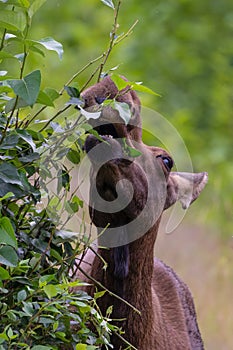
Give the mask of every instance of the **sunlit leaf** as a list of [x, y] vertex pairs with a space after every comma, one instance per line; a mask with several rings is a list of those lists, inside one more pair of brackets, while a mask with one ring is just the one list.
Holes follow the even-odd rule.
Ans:
[[10, 278], [10, 276], [7, 270], [0, 266], [0, 280], [5, 280]]
[[56, 52], [58, 55], [60, 59], [62, 59], [63, 53], [63, 48], [62, 44], [58, 42], [52, 38], [51, 37], [47, 37], [37, 41], [34, 41], [34, 42], [39, 44], [46, 48], [47, 50], [51, 50]]
[[85, 110], [80, 106], [78, 106], [79, 109], [81, 113], [87, 120], [92, 119], [98, 119], [100, 117], [101, 113], [102, 112], [88, 112]]
[[32, 149], [35, 153], [36, 147], [31, 135], [28, 131], [20, 129], [16, 129], [17, 135], [27, 143], [31, 146]]
[[127, 86], [130, 87], [130, 83], [121, 77], [121, 76], [117, 74], [113, 74], [111, 75], [111, 79], [115, 84], [116, 86], [119, 91], [127, 87]]
[[77, 344], [75, 348], [77, 350], [87, 350], [87, 345], [85, 344], [80, 344], [82, 343], [78, 344]]
[[24, 12], [18, 12], [7, 10], [1, 10], [0, 13], [0, 27], [2, 27], [11, 30], [18, 30], [23, 31], [26, 25], [26, 16]]
[[130, 108], [128, 104], [124, 102], [120, 102], [114, 101], [113, 105], [112, 103], [112, 108], [116, 109], [119, 113], [120, 117], [122, 118], [126, 126], [129, 122], [131, 117], [131, 113]]
[[113, 9], [115, 9], [114, 5], [112, 0], [101, 0], [104, 4]]
[[7, 52], [1, 51], [0, 52], [0, 60], [4, 59], [8, 58], [6, 59], [11, 58], [16, 58], [11, 54]]
[[8, 192], [8, 193], [4, 195], [4, 196], [0, 198], [0, 202], [1, 201], [5, 200], [14, 196], [15, 195], [11, 192]]
[[162, 96], [160, 95], [159, 94], [155, 92], [151, 89], [143, 85], [140, 84], [142, 83], [132, 83], [131, 87], [133, 91], [134, 90], [136, 90], [137, 91], [151, 94], [157, 96]]
[[56, 296], [58, 293], [59, 292], [56, 286], [52, 284], [49, 284], [45, 286], [44, 285], [43, 289], [48, 298], [51, 299], [51, 298]]

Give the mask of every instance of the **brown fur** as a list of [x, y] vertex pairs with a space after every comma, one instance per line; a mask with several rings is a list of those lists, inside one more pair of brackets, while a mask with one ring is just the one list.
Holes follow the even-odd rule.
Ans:
[[[200, 350], [204, 349], [200, 333], [198, 328], [193, 300], [188, 288], [179, 278], [172, 269], [159, 260], [153, 257], [154, 246], [162, 213], [154, 220], [154, 213], [156, 206], [155, 198], [160, 198], [160, 193], [157, 193], [157, 197], [148, 197], [150, 190], [146, 180], [150, 175], [153, 181], [153, 171], [154, 167], [160, 167], [164, 177], [163, 180], [167, 189], [167, 197], [164, 204], [165, 209], [179, 199], [179, 186], [177, 182], [177, 176], [169, 171], [163, 163], [161, 156], [169, 156], [166, 151], [156, 147], [148, 147], [142, 143], [141, 138], [140, 103], [135, 93], [131, 91], [117, 99], [129, 104], [134, 113], [132, 119], [138, 121], [136, 125], [126, 127], [117, 117], [115, 128], [119, 137], [127, 137], [128, 145], [135, 140], [140, 144], [136, 146], [142, 153], [140, 165], [136, 157], [131, 163], [120, 158], [119, 144], [113, 139], [107, 139], [117, 154], [117, 159], [108, 162], [95, 174], [95, 165], [93, 160], [92, 176], [97, 175], [97, 188], [107, 203], [116, 198], [115, 187], [120, 178], [128, 178], [133, 185], [134, 195], [131, 202], [122, 210], [113, 214], [107, 214], [103, 211], [91, 210], [91, 218], [99, 231], [109, 223], [111, 227], [120, 227], [131, 221], [141, 213], [145, 203], [150, 198], [150, 210], [142, 215], [145, 222], [151, 221], [151, 228], [141, 237], [128, 244], [128, 270], [124, 277], [116, 276], [116, 261], [113, 257], [115, 248], [108, 249], [98, 248], [98, 254], [107, 262], [107, 270], [103, 269], [103, 263], [98, 256], [89, 251], [81, 265], [84, 270], [108, 289], [115, 293], [121, 292], [124, 299], [140, 311], [140, 315], [122, 301], [107, 293], [97, 301], [103, 313], [113, 304], [113, 311], [112, 318], [117, 319], [125, 319], [115, 323], [124, 330], [124, 337], [135, 347], [139, 350]], [[110, 78], [107, 77], [100, 83], [86, 90], [83, 94], [86, 104], [86, 108], [96, 106], [96, 97], [106, 97], [113, 98], [119, 93]], [[204, 185], [204, 174], [198, 176], [193, 183], [197, 182], [192, 200], [196, 199]], [[121, 339], [114, 335], [111, 340], [115, 350], [123, 349], [127, 347]], [[90, 135], [86, 143], [86, 150], [90, 149], [99, 142]], [[109, 113], [102, 113], [102, 118], [111, 122], [115, 121]], [[93, 296], [95, 288], [93, 284], [85, 289]], [[127, 185], [119, 189], [127, 196]], [[86, 279], [80, 272], [77, 277]], [[92, 200], [92, 186], [89, 193]], [[157, 191], [156, 183], [152, 190]], [[150, 168], [150, 174], [144, 172]]]

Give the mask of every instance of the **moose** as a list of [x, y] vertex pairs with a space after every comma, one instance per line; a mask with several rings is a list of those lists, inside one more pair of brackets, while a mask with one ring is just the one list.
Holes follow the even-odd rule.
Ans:
[[[109, 105], [103, 106], [100, 119], [90, 119], [90, 123], [100, 136], [88, 135], [85, 142], [85, 149], [91, 162], [89, 211], [91, 220], [97, 228], [99, 235], [97, 253], [90, 249], [81, 263], [81, 268], [84, 273], [79, 272], [76, 277], [90, 282], [85, 291], [93, 295], [96, 289], [93, 280], [98, 281], [111, 292], [98, 299], [99, 306], [104, 314], [111, 304], [113, 308], [112, 317], [123, 331], [123, 337], [138, 350], [200, 350], [204, 348], [198, 325], [193, 299], [188, 287], [171, 268], [154, 256], [154, 247], [163, 211], [179, 200], [185, 210], [197, 198], [207, 182], [208, 173], [185, 173], [172, 171], [174, 161], [167, 151], [161, 148], [144, 144], [142, 140], [142, 123], [140, 113], [140, 101], [136, 93], [128, 87], [119, 92], [111, 77], [107, 77], [85, 90], [82, 94], [86, 110], [94, 111], [107, 99], [114, 99], [129, 106], [131, 113], [131, 118], [128, 124], [123, 121], [118, 111]], [[123, 349], [127, 347], [122, 338], [113, 333], [111, 341], [115, 350]], [[137, 149], [139, 156], [133, 157], [126, 151], [130, 148]], [[117, 294], [121, 298], [116, 298], [113, 294]], [[87, 275], [92, 277], [88, 281]]]

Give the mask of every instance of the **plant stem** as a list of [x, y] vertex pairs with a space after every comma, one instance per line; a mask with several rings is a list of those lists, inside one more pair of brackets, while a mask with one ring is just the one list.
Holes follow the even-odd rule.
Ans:
[[66, 106], [62, 109], [57, 112], [43, 127], [38, 131], [41, 132], [47, 128], [51, 122], [61, 114], [71, 107], [71, 105], [68, 105]]
[[111, 52], [114, 45], [115, 37], [117, 31], [118, 23], [117, 23], [119, 12], [120, 7], [121, 3], [122, 0], [119, 0], [116, 7], [115, 12], [113, 27], [112, 32], [111, 30], [110, 37], [109, 46], [103, 61], [100, 65], [99, 75], [98, 76], [97, 82], [99, 82], [101, 77], [101, 75], [103, 71], [103, 69], [109, 57]]
[[86, 82], [82, 87], [80, 90], [81, 93], [87, 86], [96, 74], [100, 68], [99, 65], [94, 71]]
[[96, 58], [92, 60], [83, 67], [76, 73], [65, 83], [63, 88], [60, 90], [59, 94], [62, 95], [65, 89], [65, 86], [69, 86], [72, 82], [75, 79], [83, 72], [93, 64], [101, 59], [105, 56], [105, 53], [102, 54]]
[[131, 308], [137, 313], [140, 315], [141, 313], [140, 311], [128, 302], [116, 294], [112, 292], [99, 282], [93, 278], [93, 277], [88, 274], [79, 266], [79, 269], [83, 275], [89, 279], [93, 282], [99, 287], [105, 290], [112, 296], [113, 296], [121, 301], [127, 305]]
[[2, 50], [4, 46], [5, 36], [7, 32], [6, 27], [3, 32], [3, 33], [0, 46], [0, 52]]
[[139, 20], [136, 20], [126, 33], [120, 37], [118, 38], [120, 39], [116, 39], [114, 43], [114, 46], [118, 44], [130, 35], [132, 34], [133, 30], [137, 24], [138, 24]]

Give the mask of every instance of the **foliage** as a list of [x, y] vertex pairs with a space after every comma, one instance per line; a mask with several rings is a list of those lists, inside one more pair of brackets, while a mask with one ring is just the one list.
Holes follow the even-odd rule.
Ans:
[[[78, 212], [83, 210], [83, 204], [76, 194], [70, 190], [72, 168], [78, 164], [82, 158], [82, 148], [86, 131], [91, 128], [85, 122], [91, 117], [99, 117], [100, 112], [87, 114], [82, 108], [79, 89], [69, 84], [93, 62], [89, 63], [72, 77], [60, 91], [50, 87], [42, 87], [42, 72], [38, 68], [27, 71], [30, 64], [28, 57], [36, 55], [47, 57], [45, 49], [55, 51], [61, 60], [63, 53], [63, 46], [51, 36], [36, 40], [30, 38], [32, 19], [45, 0], [23, 0], [7, 1], [0, 1], [0, 31], [1, 35], [0, 54], [1, 63], [5, 68], [0, 71], [0, 247], [0, 349], [25, 349], [29, 350], [70, 349], [83, 349], [90, 350], [99, 349], [102, 344], [110, 348], [110, 332], [120, 332], [117, 328], [110, 324], [111, 309], [107, 310], [106, 316], [102, 315], [95, 300], [102, 296], [105, 292], [96, 293], [93, 299], [80, 288], [85, 284], [78, 280], [72, 282], [72, 277], [80, 266], [76, 258], [80, 253], [83, 257], [90, 238], [85, 231], [85, 225], [81, 222], [78, 235], [64, 230], [65, 224]], [[95, 60], [102, 60], [97, 69], [100, 78], [108, 55], [104, 53]], [[51, 191], [48, 185], [55, 180], [56, 191]], [[46, 110], [47, 120], [39, 120], [41, 113]], [[115, 39], [111, 39], [108, 54], [115, 44]], [[112, 1], [103, 1], [108, 7], [113, 8]], [[81, 111], [70, 111], [73, 105]], [[62, 101], [64, 93], [66, 102]]]

